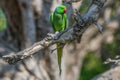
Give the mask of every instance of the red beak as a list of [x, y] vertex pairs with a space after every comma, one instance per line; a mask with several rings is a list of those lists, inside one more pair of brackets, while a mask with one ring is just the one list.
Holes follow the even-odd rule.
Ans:
[[64, 10], [64, 13], [68, 12], [67, 11], [66, 7]]

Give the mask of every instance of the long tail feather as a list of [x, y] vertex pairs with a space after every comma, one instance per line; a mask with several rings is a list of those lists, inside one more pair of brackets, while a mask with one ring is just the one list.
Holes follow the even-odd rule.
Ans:
[[61, 74], [61, 64], [62, 52], [62, 46], [61, 48], [62, 44], [63, 43], [57, 43], [57, 50], [58, 62], [60, 74]]

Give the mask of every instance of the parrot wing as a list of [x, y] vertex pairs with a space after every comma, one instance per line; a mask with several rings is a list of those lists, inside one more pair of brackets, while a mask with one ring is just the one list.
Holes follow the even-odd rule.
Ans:
[[68, 25], [68, 19], [66, 14], [64, 14], [65, 26], [64, 28], [65, 30]]
[[55, 31], [55, 28], [53, 20], [53, 13], [51, 13], [50, 16], [50, 22], [52, 26], [54, 31]]

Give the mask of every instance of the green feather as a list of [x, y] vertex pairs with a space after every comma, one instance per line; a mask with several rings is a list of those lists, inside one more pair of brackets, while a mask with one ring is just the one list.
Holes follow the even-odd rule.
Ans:
[[[55, 10], [50, 16], [50, 22], [53, 28], [54, 32], [59, 32], [65, 30], [68, 24], [68, 21], [66, 13], [63, 11], [67, 8], [63, 5], [59, 5], [61, 6], [58, 6]], [[57, 52], [58, 58], [58, 62], [60, 73], [61, 75], [61, 59], [63, 51], [62, 52], [62, 47], [60, 47], [64, 44], [60, 43], [57, 43], [57, 49], [58, 47]]]
[[50, 21], [53, 28], [55, 32], [59, 32], [65, 30], [67, 26], [68, 23], [66, 14], [59, 14], [55, 12], [51, 14], [50, 17]]
[[62, 52], [63, 54], [62, 49], [62, 43], [57, 43], [57, 52], [58, 62], [60, 73], [61, 75], [61, 64]]
[[0, 9], [0, 31], [2, 31], [6, 29], [7, 23], [6, 18], [1, 8]]

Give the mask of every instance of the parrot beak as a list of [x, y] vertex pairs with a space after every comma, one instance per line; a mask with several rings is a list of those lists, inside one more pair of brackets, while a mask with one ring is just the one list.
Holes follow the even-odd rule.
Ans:
[[64, 10], [64, 13], [68, 12], [67, 11], [66, 7]]

